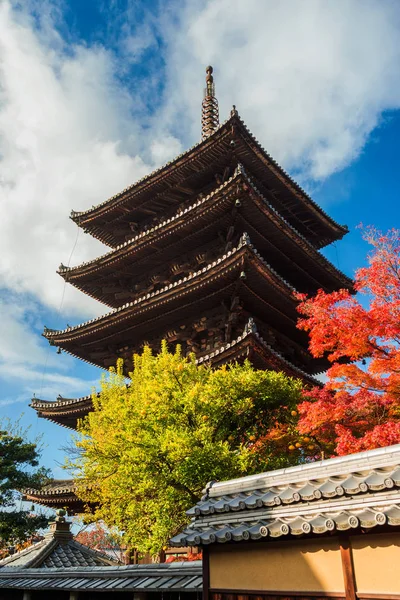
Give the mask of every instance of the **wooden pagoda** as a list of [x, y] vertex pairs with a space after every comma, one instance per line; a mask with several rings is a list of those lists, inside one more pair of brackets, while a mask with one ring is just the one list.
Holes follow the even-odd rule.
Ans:
[[[180, 344], [184, 353], [195, 353], [197, 360], [218, 366], [224, 363], [249, 358], [257, 368], [279, 370], [308, 382], [328, 367], [323, 359], [312, 359], [309, 353], [307, 335], [296, 327], [297, 318], [295, 292], [314, 293], [321, 288], [327, 291], [351, 287], [352, 282], [320, 253], [321, 248], [343, 237], [348, 230], [329, 217], [262, 147], [247, 128], [234, 106], [227, 121], [219, 125], [212, 69], [208, 66], [202, 112], [202, 140], [186, 152], [98, 206], [82, 212], [72, 212], [71, 219], [86, 232], [110, 247], [110, 251], [95, 259], [72, 268], [61, 265], [58, 272], [69, 283], [112, 309], [103, 316], [61, 331], [45, 328], [44, 335], [52, 345], [89, 363], [106, 369], [123, 357], [127, 374], [132, 369], [132, 355], [148, 344], [157, 352], [163, 338], [172, 346]], [[92, 406], [90, 397], [75, 399], [58, 398], [55, 402], [34, 399], [31, 405], [39, 415], [75, 429], [77, 420], [89, 412]]]

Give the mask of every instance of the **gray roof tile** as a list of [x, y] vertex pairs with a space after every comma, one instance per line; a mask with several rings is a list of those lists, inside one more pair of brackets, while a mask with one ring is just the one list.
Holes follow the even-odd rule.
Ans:
[[196, 562], [141, 565], [94, 567], [45, 568], [24, 570], [4, 567], [0, 571], [0, 589], [23, 589], [92, 590], [139, 591], [143, 590], [201, 592], [202, 586], [202, 569], [201, 560]]
[[213, 544], [292, 535], [322, 534], [335, 530], [339, 532], [353, 529], [378, 527], [387, 524], [393, 526], [400, 526], [400, 445], [386, 448], [270, 472], [225, 482], [209, 484], [201, 501], [187, 513], [192, 519], [188, 527], [170, 541], [172, 546]]

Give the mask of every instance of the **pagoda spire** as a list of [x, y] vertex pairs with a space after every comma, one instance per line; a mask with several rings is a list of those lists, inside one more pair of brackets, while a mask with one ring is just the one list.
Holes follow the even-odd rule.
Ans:
[[204, 140], [210, 136], [219, 126], [219, 111], [217, 98], [215, 96], [215, 86], [212, 73], [213, 73], [213, 67], [209, 65], [206, 69], [206, 87], [204, 90], [204, 97], [202, 103], [202, 140]]

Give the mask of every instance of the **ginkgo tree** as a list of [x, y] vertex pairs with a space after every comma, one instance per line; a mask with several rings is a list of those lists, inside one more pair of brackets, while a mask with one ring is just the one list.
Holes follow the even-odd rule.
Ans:
[[345, 289], [327, 294], [320, 290], [314, 298], [300, 297], [299, 310], [303, 317], [299, 322], [299, 327], [309, 333], [311, 354], [315, 357], [327, 356], [332, 365], [327, 374], [328, 380], [323, 389], [316, 388], [306, 393], [307, 399], [298, 406], [299, 416], [298, 429], [301, 434], [310, 436], [329, 452], [341, 455], [393, 444], [400, 442], [400, 231], [393, 229], [385, 235], [373, 228], [367, 228], [363, 236], [373, 247], [368, 259], [368, 266], [357, 271], [354, 286], [359, 295], [355, 296]]
[[128, 387], [122, 375], [122, 364], [103, 382], [99, 397], [93, 397], [94, 409], [79, 425], [80, 437], [76, 441], [79, 452], [69, 465], [74, 471], [80, 497], [96, 509], [88, 518], [103, 521], [110, 527], [117, 527], [124, 535], [124, 543], [140, 552], [160, 553], [169, 540], [187, 521], [186, 510], [200, 499], [205, 484], [211, 480], [222, 480], [286, 465], [298, 457], [275, 454], [272, 440], [267, 437], [274, 420], [282, 420], [285, 414], [296, 406], [301, 396], [302, 383], [280, 373], [256, 370], [248, 363], [213, 370], [210, 366], [196, 364], [194, 357], [183, 358], [178, 347], [172, 354], [164, 342], [160, 353], [154, 356], [147, 346], [142, 354], [134, 357], [134, 369]]

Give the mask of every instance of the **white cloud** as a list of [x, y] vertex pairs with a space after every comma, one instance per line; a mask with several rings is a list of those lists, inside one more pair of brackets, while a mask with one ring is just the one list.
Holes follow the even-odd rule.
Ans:
[[[171, 4], [167, 13], [152, 15], [138, 27], [134, 10], [120, 17], [120, 51], [124, 53], [123, 60], [100, 45], [67, 45], [54, 27], [54, 4], [44, 3], [39, 26], [28, 16], [29, 2], [24, 10], [16, 11], [7, 0], [0, 3], [0, 202], [2, 213], [0, 224], [0, 286], [22, 293], [29, 293], [47, 307], [58, 308], [63, 294], [63, 281], [54, 273], [60, 262], [67, 264], [78, 232], [68, 217], [71, 209], [83, 210], [106, 199], [199, 139], [201, 98], [206, 64], [213, 63], [222, 118], [226, 118], [234, 102], [254, 133], [273, 156], [304, 179], [323, 178], [350, 163], [361, 151], [368, 136], [386, 109], [400, 108], [400, 10], [397, 2], [374, 0], [304, 0], [299, 2], [268, 0], [214, 0]], [[66, 285], [62, 309], [79, 317], [105, 312], [103, 307]], [[149, 84], [134, 76], [136, 67], [151, 48], [163, 53], [164, 70], [149, 73]], [[78, 264], [101, 253], [105, 248], [81, 231], [70, 264]], [[134, 66], [132, 79], [122, 84], [120, 74], [129, 72], [129, 63]], [[150, 113], [145, 103], [160, 105], [155, 115]], [[154, 98], [160, 82], [164, 84], [162, 98]]]
[[161, 119], [175, 119], [175, 130], [179, 131], [184, 114], [194, 137], [199, 135], [199, 102], [202, 81], [198, 79], [208, 63], [214, 65], [217, 91], [223, 119], [227, 117], [231, 104], [236, 104], [241, 115], [269, 152], [288, 168], [296, 170], [302, 178], [322, 179], [347, 165], [358, 156], [370, 133], [380, 120], [384, 110], [400, 108], [400, 7], [398, 2], [375, 0], [303, 0], [299, 3], [288, 0], [246, 0], [210, 0], [205, 3], [190, 2], [182, 13], [179, 36], [173, 26], [163, 23], [168, 41], [166, 107]]
[[[76, 227], [68, 218], [71, 209], [85, 209], [104, 200], [147, 172], [148, 168], [135, 151], [135, 124], [129, 117], [134, 97], [130, 97], [115, 78], [116, 67], [110, 54], [100, 47], [89, 49], [77, 46], [66, 51], [60, 39], [58, 46], [54, 44], [55, 35], [37, 36], [28, 17], [12, 12], [8, 1], [0, 5], [0, 73], [1, 81], [0, 112], [0, 201], [2, 213], [0, 224], [0, 283], [19, 292], [30, 292], [48, 306], [58, 309], [64, 282], [54, 273], [60, 262], [67, 263], [76, 235]], [[103, 251], [103, 247], [82, 233], [72, 257], [72, 263], [76, 264]], [[97, 309], [91, 301], [68, 287], [63, 305], [71, 311], [92, 313]]]
[[0, 299], [0, 379], [2, 383], [0, 395], [0, 409], [12, 404], [26, 402], [35, 391], [44, 398], [53, 398], [60, 393], [65, 396], [89, 394], [92, 388], [99, 380], [89, 381], [67, 374], [73, 367], [73, 358], [64, 355], [62, 361], [41, 337], [38, 330], [41, 326], [42, 313], [38, 305], [24, 297], [9, 294], [7, 300]]

